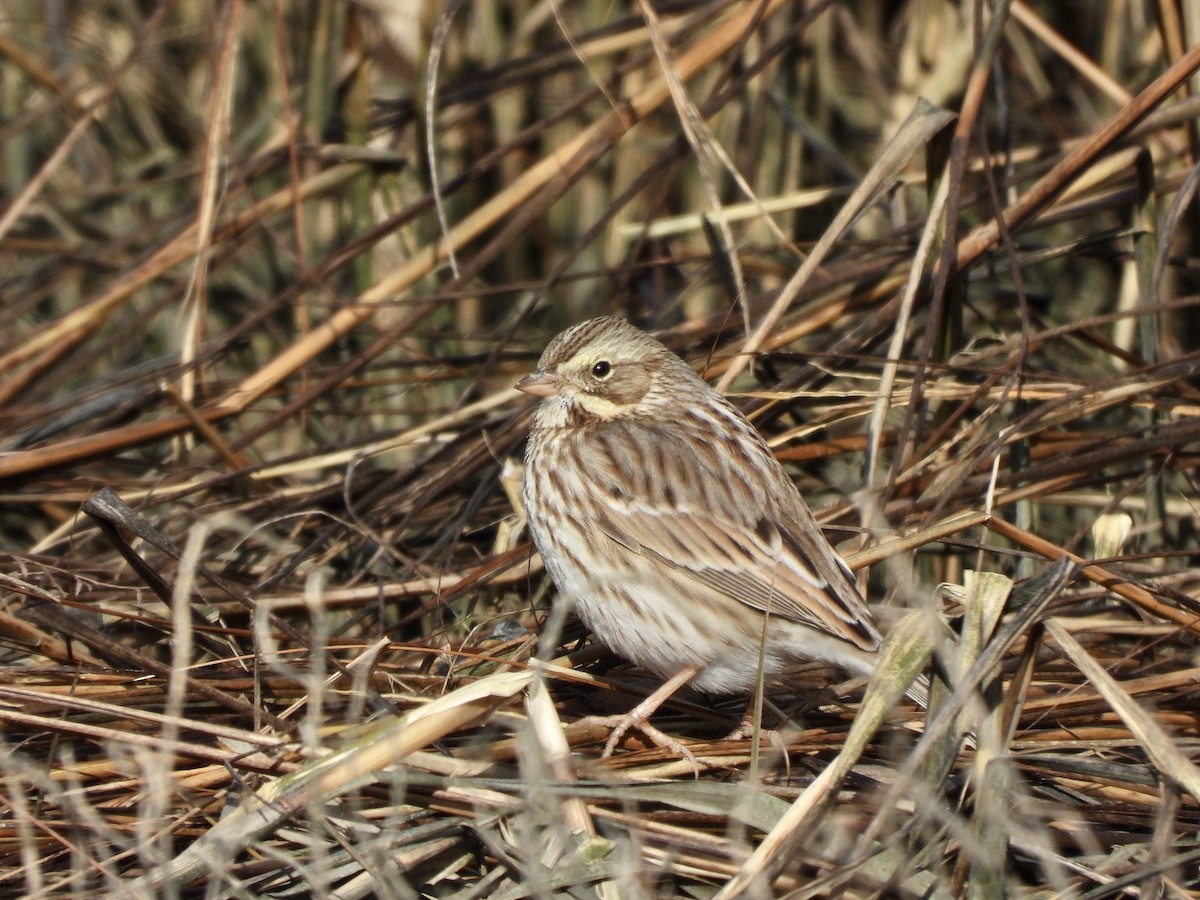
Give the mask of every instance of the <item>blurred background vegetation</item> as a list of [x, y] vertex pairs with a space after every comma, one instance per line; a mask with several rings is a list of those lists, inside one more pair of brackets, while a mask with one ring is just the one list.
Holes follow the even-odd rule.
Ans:
[[[1197, 372], [1196, 69], [1200, 8], [1187, 0], [1080, 2], [549, 2], [9, 0], [0, 11], [0, 621], [7, 658], [0, 682], [9, 759], [0, 837], [0, 891], [116, 890], [202, 839], [228, 800], [349, 739], [372, 713], [382, 720], [531, 655], [549, 595], [510, 498], [529, 407], [511, 388], [557, 331], [590, 315], [620, 314], [651, 330], [733, 393], [771, 440], [846, 553], [872, 552], [871, 598], [914, 606], [969, 568], [1026, 577], [1067, 551], [1101, 566], [1054, 601], [1056, 613], [1162, 726], [1181, 767], [1195, 754]], [[906, 729], [876, 746], [872, 773], [785, 859], [765, 897], [810, 882], [951, 897], [962, 891], [1183, 895], [1197, 887], [1197, 800], [1114, 703], [1032, 625], [1000, 669], [1013, 685], [999, 751], [1012, 777], [1001, 813], [979, 801], [970, 748], [952, 763], [951, 791], [897, 831], [906, 850], [872, 869], [844, 843], [872, 815]], [[521, 702], [501, 703], [495, 722], [465, 730], [338, 806], [331, 800], [182, 880], [197, 891], [402, 896], [510, 896], [584, 889], [612, 896], [712, 895], [775, 818], [736, 819], [729, 803], [609, 792], [583, 796], [609, 847], [585, 866], [560, 868], [519, 836], [555, 831], [533, 804], [514, 738]], [[802, 772], [767, 765], [744, 790], [790, 800], [833, 751], [854, 711], [818, 704], [787, 746]], [[598, 761], [602, 735], [571, 737], [593, 778], [693, 778], [646, 748]], [[724, 764], [703, 780], [743, 784], [746, 742], [712, 742]], [[563, 721], [646, 691], [609, 700], [555, 686]], [[702, 697], [668, 728], [706, 730]], [[985, 509], [1011, 528], [980, 527]]]

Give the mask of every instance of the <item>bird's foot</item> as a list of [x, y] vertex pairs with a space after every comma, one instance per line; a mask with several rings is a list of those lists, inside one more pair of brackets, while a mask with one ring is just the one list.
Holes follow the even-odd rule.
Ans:
[[[756, 731], [752, 718], [745, 718], [723, 739], [727, 741], [742, 741], [754, 739]], [[774, 744], [783, 742], [783, 732], [774, 729], [758, 727], [757, 734], [759, 741]]]
[[679, 740], [667, 734], [649, 722], [647, 716], [638, 715], [638, 708], [624, 715], [601, 716], [590, 716], [578, 721], [577, 725], [603, 727], [611, 730], [601, 757], [606, 758], [610, 757], [626, 734], [632, 730], [639, 731], [655, 745], [680, 756], [697, 766], [697, 761], [691, 751]]
[[688, 760], [699, 773], [699, 766], [695, 757], [683, 743], [650, 724], [650, 718], [662, 704], [699, 671], [699, 666], [689, 666], [674, 675], [625, 715], [605, 716], [591, 716], [581, 720], [581, 724], [601, 725], [612, 730], [601, 757], [609, 758], [625, 734], [632, 729], [639, 731], [657, 746], [670, 751]]

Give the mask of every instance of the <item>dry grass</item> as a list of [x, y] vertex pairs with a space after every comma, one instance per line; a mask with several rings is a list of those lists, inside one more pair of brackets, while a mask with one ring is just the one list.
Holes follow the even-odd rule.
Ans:
[[[4, 204], [0, 216], [0, 624], [6, 655], [0, 674], [0, 894], [420, 896], [1191, 896], [1200, 889], [1200, 734], [1196, 468], [1200, 453], [1195, 181], [1194, 23], [1172, 3], [1049, 4], [977, 4], [721, 3], [392, 5], [217, 1], [204, 4], [10, 4], [2, 14]], [[927, 712], [815, 669], [767, 707], [775, 741], [724, 740], [739, 703], [684, 695], [660, 716], [662, 728], [688, 738], [701, 770], [630, 737], [610, 760], [599, 758], [605, 734], [571, 725], [590, 712], [627, 709], [654, 684], [572, 631], [537, 648], [552, 596], [509, 497], [529, 407], [510, 387], [560, 327], [596, 313], [621, 313], [652, 329], [741, 399], [881, 603], [943, 612], [955, 637], [939, 636], [939, 666], [954, 684]], [[928, 640], [905, 626], [885, 695]]]

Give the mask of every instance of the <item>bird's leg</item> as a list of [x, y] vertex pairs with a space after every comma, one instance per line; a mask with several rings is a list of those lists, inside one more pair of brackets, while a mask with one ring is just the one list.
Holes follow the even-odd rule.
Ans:
[[700, 670], [699, 665], [688, 665], [672, 676], [628, 713], [623, 715], [586, 717], [578, 724], [599, 725], [612, 729], [601, 758], [609, 758], [623, 736], [631, 729], [639, 730], [656, 745], [680, 755], [696, 765], [696, 761], [692, 753], [678, 740], [669, 736], [650, 724], [649, 720], [655, 711], [680, 688], [689, 682]]

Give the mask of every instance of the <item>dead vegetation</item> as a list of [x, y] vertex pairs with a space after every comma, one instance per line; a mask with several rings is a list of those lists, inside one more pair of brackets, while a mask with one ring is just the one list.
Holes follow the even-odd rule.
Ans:
[[[5, 180], [0, 220], [0, 723], [0, 891], [6, 894], [405, 897], [1192, 896], [1200, 887], [1200, 725], [1195, 471], [1200, 452], [1196, 302], [1196, 23], [1187, 4], [912, 3], [415, 4], [210, 2], [201, 4], [11, 4], [0, 32]], [[952, 683], [925, 712], [903, 698], [899, 672], [922, 663], [928, 631], [897, 625], [896, 660], [870, 694], [816, 668], [787, 696], [768, 696], [763, 742], [725, 739], [740, 703], [684, 695], [660, 716], [663, 729], [687, 737], [701, 769], [631, 739], [602, 760], [605, 735], [571, 725], [591, 712], [627, 709], [655, 683], [567, 631], [545, 627], [552, 596], [510, 498], [529, 409], [510, 387], [562, 326], [597, 313], [621, 313], [659, 333], [751, 411], [879, 602], [942, 613], [936, 664]]]

